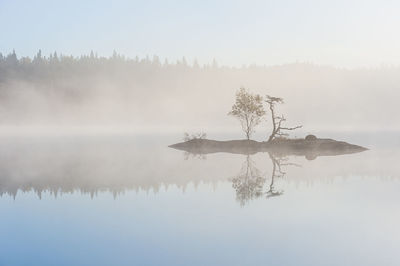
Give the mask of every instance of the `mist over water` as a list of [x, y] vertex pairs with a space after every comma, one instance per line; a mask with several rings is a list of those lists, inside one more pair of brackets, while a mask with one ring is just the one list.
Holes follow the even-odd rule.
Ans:
[[[395, 136], [387, 135], [360, 137], [364, 146], [375, 144], [374, 149], [359, 153], [335, 156], [322, 156], [310, 161], [305, 156], [273, 157], [265, 152], [250, 155], [242, 154], [216, 153], [204, 155], [190, 154], [166, 147], [176, 140], [178, 133], [165, 135], [131, 135], [7, 136], [0, 137], [0, 207], [3, 212], [0, 229], [3, 239], [13, 240], [0, 242], [0, 262], [6, 265], [24, 265], [30, 262], [42, 265], [86, 265], [90, 264], [103, 265], [155, 265], [162, 264], [179, 265], [192, 264], [263, 265], [266, 260], [273, 264], [298, 265], [321, 265], [328, 261], [332, 265], [368, 264], [398, 265], [396, 248], [400, 241], [396, 226], [400, 218], [397, 213], [398, 190], [400, 186], [397, 161], [400, 157], [398, 146], [384, 145], [395, 141]], [[274, 168], [274, 159], [279, 161], [280, 170]], [[378, 253], [374, 252], [377, 244], [384, 249]]]

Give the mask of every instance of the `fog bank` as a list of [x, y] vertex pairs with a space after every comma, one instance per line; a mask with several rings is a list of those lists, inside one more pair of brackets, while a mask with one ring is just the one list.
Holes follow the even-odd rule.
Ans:
[[99, 57], [93, 54], [77, 58], [53, 54], [46, 58], [39, 53], [35, 58], [19, 58], [13, 53], [6, 56], [0, 56], [0, 126], [49, 126], [78, 127], [82, 126], [105, 127], [111, 126], [146, 129], [201, 129], [206, 131], [212, 129], [240, 129], [237, 121], [227, 115], [234, 101], [235, 93], [242, 86], [253, 92], [283, 97], [286, 103], [278, 110], [288, 118], [288, 124], [304, 124], [304, 131], [321, 130], [398, 130], [400, 119], [396, 115], [398, 92], [400, 88], [400, 68], [361, 69], [351, 70], [299, 63], [276, 66], [249, 66], [238, 68], [218, 66], [216, 62], [209, 65], [199, 66], [196, 62], [189, 64], [184, 58], [176, 63], [161, 63], [158, 57], [139, 59], [128, 59], [117, 54], [109, 58]]

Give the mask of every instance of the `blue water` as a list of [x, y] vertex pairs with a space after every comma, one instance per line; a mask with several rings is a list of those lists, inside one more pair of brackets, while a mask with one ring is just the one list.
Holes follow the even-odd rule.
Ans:
[[[149, 139], [144, 137], [66, 137], [48, 138], [32, 137], [5, 138], [0, 139], [0, 240], [0, 265], [400, 265], [398, 250], [400, 243], [400, 215], [398, 209], [400, 201], [400, 168], [398, 164], [400, 152], [386, 144], [363, 153], [330, 157], [322, 157], [309, 161], [302, 157], [289, 157], [289, 161], [297, 166], [285, 166], [285, 175], [274, 179], [274, 192], [282, 192], [279, 196], [267, 197], [271, 182], [271, 161], [265, 153], [250, 156], [252, 167], [260, 178], [261, 195], [252, 194], [251, 185], [255, 178], [241, 179], [246, 168], [247, 155], [215, 153], [204, 157], [188, 155], [166, 147], [172, 142], [170, 137]], [[241, 190], [233, 186], [234, 180], [240, 180]]]

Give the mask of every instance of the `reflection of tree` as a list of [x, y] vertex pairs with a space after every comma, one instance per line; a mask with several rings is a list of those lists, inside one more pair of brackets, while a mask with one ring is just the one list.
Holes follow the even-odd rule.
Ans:
[[[236, 191], [236, 195], [237, 199], [243, 207], [250, 200], [258, 198], [265, 195], [267, 199], [268, 198], [279, 196], [285, 192], [282, 190], [277, 190], [275, 187], [275, 182], [276, 178], [283, 178], [287, 172], [282, 171], [284, 166], [300, 166], [289, 162], [287, 157], [280, 157], [271, 153], [268, 153], [272, 163], [271, 180], [268, 187], [266, 183], [267, 178], [257, 169], [254, 162], [248, 154], [245, 161], [243, 164], [239, 175], [232, 179], [232, 186]], [[264, 190], [264, 185], [267, 187]]]
[[263, 195], [263, 187], [266, 179], [256, 167], [254, 162], [248, 154], [246, 159], [241, 168], [240, 174], [232, 179], [232, 185], [236, 192], [237, 199], [241, 205], [245, 205], [249, 200], [257, 198]]
[[269, 188], [269, 189], [266, 193], [266, 197], [268, 198], [282, 195], [283, 194], [283, 190], [275, 190], [274, 185], [275, 178], [283, 178], [286, 174], [287, 173], [282, 170], [282, 167], [287, 166], [295, 166], [300, 167], [300, 165], [294, 163], [290, 163], [288, 157], [280, 157], [275, 155], [271, 153], [268, 153], [270, 158], [272, 162], [272, 167], [271, 182]]
[[267, 198], [279, 196], [283, 194], [283, 190], [278, 190], [280, 191], [275, 190], [274, 184], [275, 178], [279, 178], [284, 177], [286, 173], [282, 171], [281, 167], [283, 158], [273, 157], [275, 156], [270, 153], [269, 152], [269, 156], [272, 162], [272, 166], [271, 181], [269, 188], [270, 189], [266, 192], [266, 196]]
[[184, 160], [195, 159], [206, 160], [207, 158], [206, 154], [199, 153], [185, 152], [184, 153]]

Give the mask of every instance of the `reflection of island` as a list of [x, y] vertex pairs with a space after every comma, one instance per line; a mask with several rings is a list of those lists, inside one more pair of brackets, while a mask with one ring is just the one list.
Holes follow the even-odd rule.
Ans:
[[[365, 148], [344, 142], [327, 139], [295, 139], [275, 140], [271, 142], [259, 142], [248, 140], [219, 141], [197, 138], [169, 146], [176, 149], [185, 151], [185, 154], [192, 154], [192, 157], [196, 157], [203, 158], [207, 154], [223, 152], [223, 153], [244, 154], [246, 158], [238, 175], [232, 178], [232, 185], [236, 192], [236, 196], [241, 205], [245, 205], [249, 201], [264, 196], [267, 198], [276, 197], [282, 195], [284, 190], [275, 189], [275, 182], [277, 178], [283, 178], [286, 174], [281, 167], [288, 166], [299, 166], [288, 161], [289, 156], [303, 156], [308, 160], [313, 160], [320, 156], [334, 156], [361, 152], [366, 150]], [[250, 156], [259, 152], [268, 153], [272, 166], [270, 181], [266, 186], [267, 179], [266, 175], [261, 173]]]

